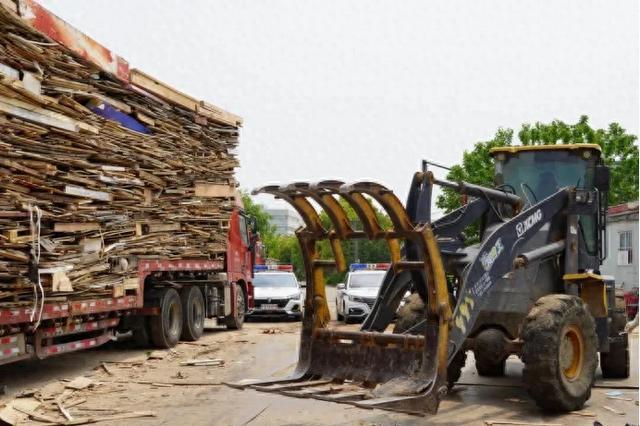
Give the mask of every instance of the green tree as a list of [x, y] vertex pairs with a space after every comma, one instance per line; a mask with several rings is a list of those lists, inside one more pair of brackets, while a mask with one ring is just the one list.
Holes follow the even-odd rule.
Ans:
[[[593, 129], [589, 124], [587, 116], [581, 116], [576, 124], [567, 124], [557, 119], [549, 123], [523, 124], [517, 136], [522, 145], [535, 145], [593, 143], [600, 145], [604, 161], [611, 169], [611, 188], [609, 194], [609, 204], [613, 205], [638, 199], [638, 156], [637, 135], [628, 134], [618, 123], [612, 123], [605, 129]], [[455, 181], [465, 181], [492, 187], [494, 170], [492, 160], [488, 153], [492, 147], [513, 145], [513, 129], [500, 128], [492, 140], [476, 143], [473, 150], [464, 152], [461, 164], [454, 165], [446, 178]], [[447, 213], [461, 207], [461, 198], [459, 194], [449, 189], [443, 189], [443, 193], [436, 199], [436, 205]], [[470, 243], [477, 238], [477, 230], [469, 229]]]
[[245, 191], [241, 191], [244, 208], [245, 213], [246, 213], [254, 218], [256, 222], [257, 231], [260, 235], [262, 240], [264, 241], [275, 233], [275, 227], [271, 222], [271, 216], [266, 211], [262, 205], [255, 203], [249, 194]]
[[[342, 246], [347, 266], [352, 263], [358, 262], [369, 263], [388, 262], [390, 259], [386, 241], [382, 240], [359, 239], [342, 241]], [[354, 230], [362, 230], [362, 225], [357, 215], [350, 205], [343, 199], [338, 200], [345, 211]], [[392, 226], [390, 218], [373, 204], [377, 219], [383, 229], [388, 229]], [[326, 274], [326, 283], [332, 284], [343, 282], [346, 274], [337, 271], [333, 271]], [[319, 245], [320, 254], [322, 258], [332, 258], [333, 254], [330, 245], [328, 241], [322, 241]], [[331, 222], [327, 214], [324, 211], [319, 215], [323, 225], [328, 230], [331, 226]]]

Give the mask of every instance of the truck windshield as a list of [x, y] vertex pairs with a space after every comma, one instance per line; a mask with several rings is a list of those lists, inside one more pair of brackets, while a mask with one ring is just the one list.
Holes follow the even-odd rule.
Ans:
[[352, 273], [349, 275], [348, 286], [350, 288], [380, 287], [386, 271], [378, 271], [374, 272], [362, 272]]
[[253, 287], [274, 287], [297, 288], [298, 284], [295, 275], [291, 273], [256, 273], [253, 280]]

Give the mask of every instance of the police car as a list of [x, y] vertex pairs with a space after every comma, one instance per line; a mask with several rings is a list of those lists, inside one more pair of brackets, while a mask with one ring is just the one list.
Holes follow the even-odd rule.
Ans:
[[374, 263], [370, 264], [360, 263], [355, 263], [350, 265], [350, 270], [344, 283], [337, 284], [336, 309], [338, 320], [343, 320], [347, 323], [351, 322], [364, 320], [371, 311], [377, 297], [380, 286], [386, 273], [390, 266], [388, 263]]
[[252, 284], [254, 289], [254, 307], [246, 315], [251, 318], [265, 317], [274, 317], [294, 319], [299, 320], [302, 318], [303, 297], [303, 292], [297, 279], [293, 271], [293, 265], [256, 265], [254, 269], [254, 276]]

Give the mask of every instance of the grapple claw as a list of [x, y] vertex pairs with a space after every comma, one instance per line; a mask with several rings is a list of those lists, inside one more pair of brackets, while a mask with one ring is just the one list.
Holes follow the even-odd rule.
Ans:
[[[291, 204], [303, 219], [305, 226], [296, 232], [304, 260], [307, 286], [298, 365], [291, 376], [281, 380], [273, 379], [263, 381], [240, 382], [230, 385], [239, 387], [352, 404], [364, 408], [378, 408], [415, 414], [436, 413], [446, 379], [447, 347], [450, 313], [449, 299], [442, 262], [435, 238], [428, 224], [414, 223], [398, 198], [383, 185], [371, 182], [359, 182], [348, 184], [338, 180], [326, 180], [315, 183], [297, 182], [282, 186], [272, 185], [259, 188], [253, 193], [269, 193]], [[409, 282], [407, 278], [409, 273], [414, 277], [413, 285], [419, 287], [420, 293], [431, 295], [425, 305], [427, 322], [424, 335], [395, 334], [382, 331], [349, 331], [327, 328], [329, 320], [324, 281], [324, 269], [328, 267], [346, 268], [340, 241], [362, 237], [387, 240], [392, 266], [385, 279], [387, 289], [398, 294], [404, 293]], [[355, 231], [339, 201], [340, 196], [352, 207], [362, 224], [363, 231]], [[370, 200], [375, 200], [389, 216], [393, 225], [392, 229], [382, 229]], [[321, 259], [317, 245], [320, 240], [329, 240], [335, 260]], [[331, 229], [325, 229], [310, 199], [326, 212], [331, 221]], [[422, 254], [407, 257], [401, 253], [401, 240], [408, 246], [420, 248], [416, 252]], [[327, 391], [327, 386], [339, 386], [338, 391]]]

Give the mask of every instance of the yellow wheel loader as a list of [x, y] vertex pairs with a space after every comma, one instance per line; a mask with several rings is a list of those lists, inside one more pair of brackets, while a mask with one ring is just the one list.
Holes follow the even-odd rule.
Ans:
[[[386, 187], [372, 182], [344, 183], [336, 180], [263, 187], [254, 193], [268, 193], [291, 204], [305, 221], [297, 233], [306, 272], [307, 288], [298, 365], [292, 375], [284, 379], [246, 380], [229, 385], [263, 391], [417, 414], [436, 413], [441, 400], [459, 377], [467, 351], [473, 350], [479, 375], [503, 375], [506, 358], [515, 353], [525, 364], [523, 380], [531, 396], [545, 411], [570, 411], [580, 409], [590, 396], [600, 351], [602, 373], [607, 377], [625, 377], [629, 375], [628, 341], [623, 331], [622, 311], [616, 306], [613, 279], [598, 272], [605, 253], [606, 214], [609, 170], [603, 163], [598, 144], [564, 145], [503, 147], [491, 150], [495, 166], [494, 188], [437, 179], [425, 165], [413, 176], [406, 206]], [[341, 241], [359, 238], [387, 241], [391, 262], [372, 311], [358, 332], [331, 328], [324, 278], [326, 268], [346, 269]], [[464, 206], [432, 222], [431, 201], [434, 184], [449, 188], [467, 196]], [[392, 221], [391, 229], [383, 229], [377, 220], [372, 202], [382, 208]], [[467, 244], [465, 230], [474, 223], [479, 227], [480, 243]], [[361, 223], [353, 227], [338, 199], [348, 201]], [[334, 259], [320, 259], [317, 242], [328, 239]], [[412, 291], [411, 299], [399, 311], [399, 319], [392, 323], [405, 292]], [[333, 225], [328, 229], [323, 226], [317, 208], [325, 211]]]

